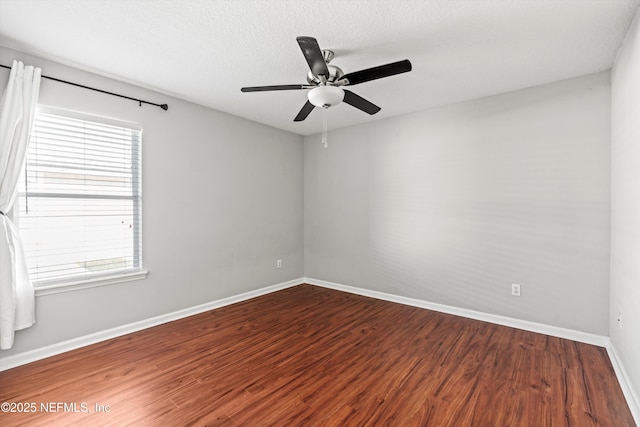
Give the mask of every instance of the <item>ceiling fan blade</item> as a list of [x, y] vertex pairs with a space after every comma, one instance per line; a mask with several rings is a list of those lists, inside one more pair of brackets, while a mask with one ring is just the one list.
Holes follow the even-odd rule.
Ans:
[[298, 114], [295, 118], [294, 121], [301, 121], [305, 120], [310, 113], [315, 107], [314, 106], [311, 102], [307, 101]]
[[375, 114], [381, 110], [381, 108], [365, 99], [354, 93], [348, 90], [343, 89], [344, 91], [344, 97], [343, 101], [348, 104], [365, 112], [371, 115]]
[[317, 76], [324, 76], [325, 78], [329, 78], [329, 71], [321, 50], [316, 39], [312, 37], [302, 36], [296, 37], [296, 39], [313, 74]]
[[347, 81], [346, 85], [355, 85], [361, 83], [394, 75], [411, 71], [412, 66], [409, 60], [400, 61], [383, 65], [346, 74], [339, 79], [339, 82]]
[[242, 87], [241, 90], [243, 92], [253, 92], [266, 91], [289, 90], [296, 90], [313, 88], [316, 86], [312, 85], [295, 84], [291, 85], [278, 85], [268, 86], [246, 87]]

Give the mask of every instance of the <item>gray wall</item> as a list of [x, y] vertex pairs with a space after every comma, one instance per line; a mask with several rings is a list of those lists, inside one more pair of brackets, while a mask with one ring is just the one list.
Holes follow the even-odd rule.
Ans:
[[[319, 135], [304, 138], [149, 91], [0, 47], [0, 62], [6, 64], [15, 58], [42, 67], [47, 74], [171, 105], [169, 112], [44, 80], [41, 92], [41, 103], [139, 123], [144, 127], [143, 158], [144, 264], [151, 271], [147, 280], [37, 297], [37, 325], [17, 334], [15, 349], [0, 353], [2, 357], [304, 276], [598, 334], [607, 335], [609, 311], [610, 86], [607, 72], [330, 132], [328, 150], [321, 147]], [[522, 298], [510, 297], [510, 283], [522, 284]], [[284, 259], [284, 269], [275, 269], [275, 259]], [[9, 73], [0, 71], [0, 84], [4, 84]]]
[[[622, 361], [636, 396], [636, 405], [640, 405], [640, 323], [640, 125], [640, 12], [638, 12], [629, 30], [626, 39], [612, 68], [612, 157], [611, 224], [611, 262], [610, 335], [613, 345]], [[617, 324], [617, 314], [622, 312], [622, 329]]]
[[[27, 64], [40, 66], [45, 74], [156, 102], [169, 102], [167, 113], [153, 106], [140, 107], [136, 103], [46, 80], [41, 85], [40, 103], [138, 123], [143, 127], [143, 262], [150, 274], [145, 280], [38, 297], [36, 301], [37, 324], [29, 329], [17, 332], [14, 348], [0, 353], [2, 357], [234, 295], [303, 276], [303, 152], [302, 137], [126, 84], [0, 47], [0, 63], [10, 65], [13, 59], [21, 59]], [[8, 70], [0, 70], [0, 85], [4, 87], [9, 75]], [[283, 269], [276, 269], [277, 258], [283, 259]]]
[[[319, 134], [305, 138], [304, 160], [305, 188], [305, 276], [313, 278], [602, 335], [608, 335], [610, 188], [610, 95], [609, 72], [602, 73], [329, 132], [329, 149], [322, 147]], [[511, 283], [522, 284], [522, 298], [511, 297]]]

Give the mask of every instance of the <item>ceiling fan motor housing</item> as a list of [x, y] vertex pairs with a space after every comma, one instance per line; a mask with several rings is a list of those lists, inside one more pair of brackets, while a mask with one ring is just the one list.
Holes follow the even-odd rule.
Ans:
[[[326, 65], [329, 72], [329, 77], [325, 79], [328, 82], [335, 82], [339, 80], [345, 73], [339, 67], [332, 65]], [[309, 84], [322, 84], [322, 78], [316, 75], [311, 71], [309, 71], [306, 79]]]

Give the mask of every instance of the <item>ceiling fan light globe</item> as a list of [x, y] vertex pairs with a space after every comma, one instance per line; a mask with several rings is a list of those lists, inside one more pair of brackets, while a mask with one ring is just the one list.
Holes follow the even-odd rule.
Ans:
[[343, 100], [344, 96], [344, 92], [341, 88], [333, 86], [320, 86], [313, 89], [308, 92], [308, 98], [310, 103], [317, 107], [326, 108], [339, 104]]

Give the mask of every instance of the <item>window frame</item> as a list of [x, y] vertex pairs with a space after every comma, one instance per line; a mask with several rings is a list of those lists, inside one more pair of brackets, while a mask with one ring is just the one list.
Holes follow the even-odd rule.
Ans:
[[[143, 267], [142, 232], [143, 225], [141, 204], [142, 198], [142, 126], [138, 124], [109, 118], [76, 111], [43, 105], [38, 105], [36, 114], [46, 114], [59, 116], [67, 118], [80, 120], [139, 131], [141, 136], [137, 146], [138, 154], [140, 159], [139, 172], [139, 180], [133, 180], [133, 186], [137, 186], [140, 192], [140, 197], [131, 197], [134, 205], [133, 215], [139, 217], [139, 242], [133, 246], [134, 253], [138, 252], [138, 256], [134, 256], [134, 267], [126, 270], [116, 270], [87, 277], [73, 277], [44, 280], [33, 284], [36, 296], [47, 295], [121, 283], [145, 279], [149, 272]], [[9, 213], [16, 226], [19, 228], [20, 216], [17, 202]], [[21, 196], [18, 192], [16, 199]]]

